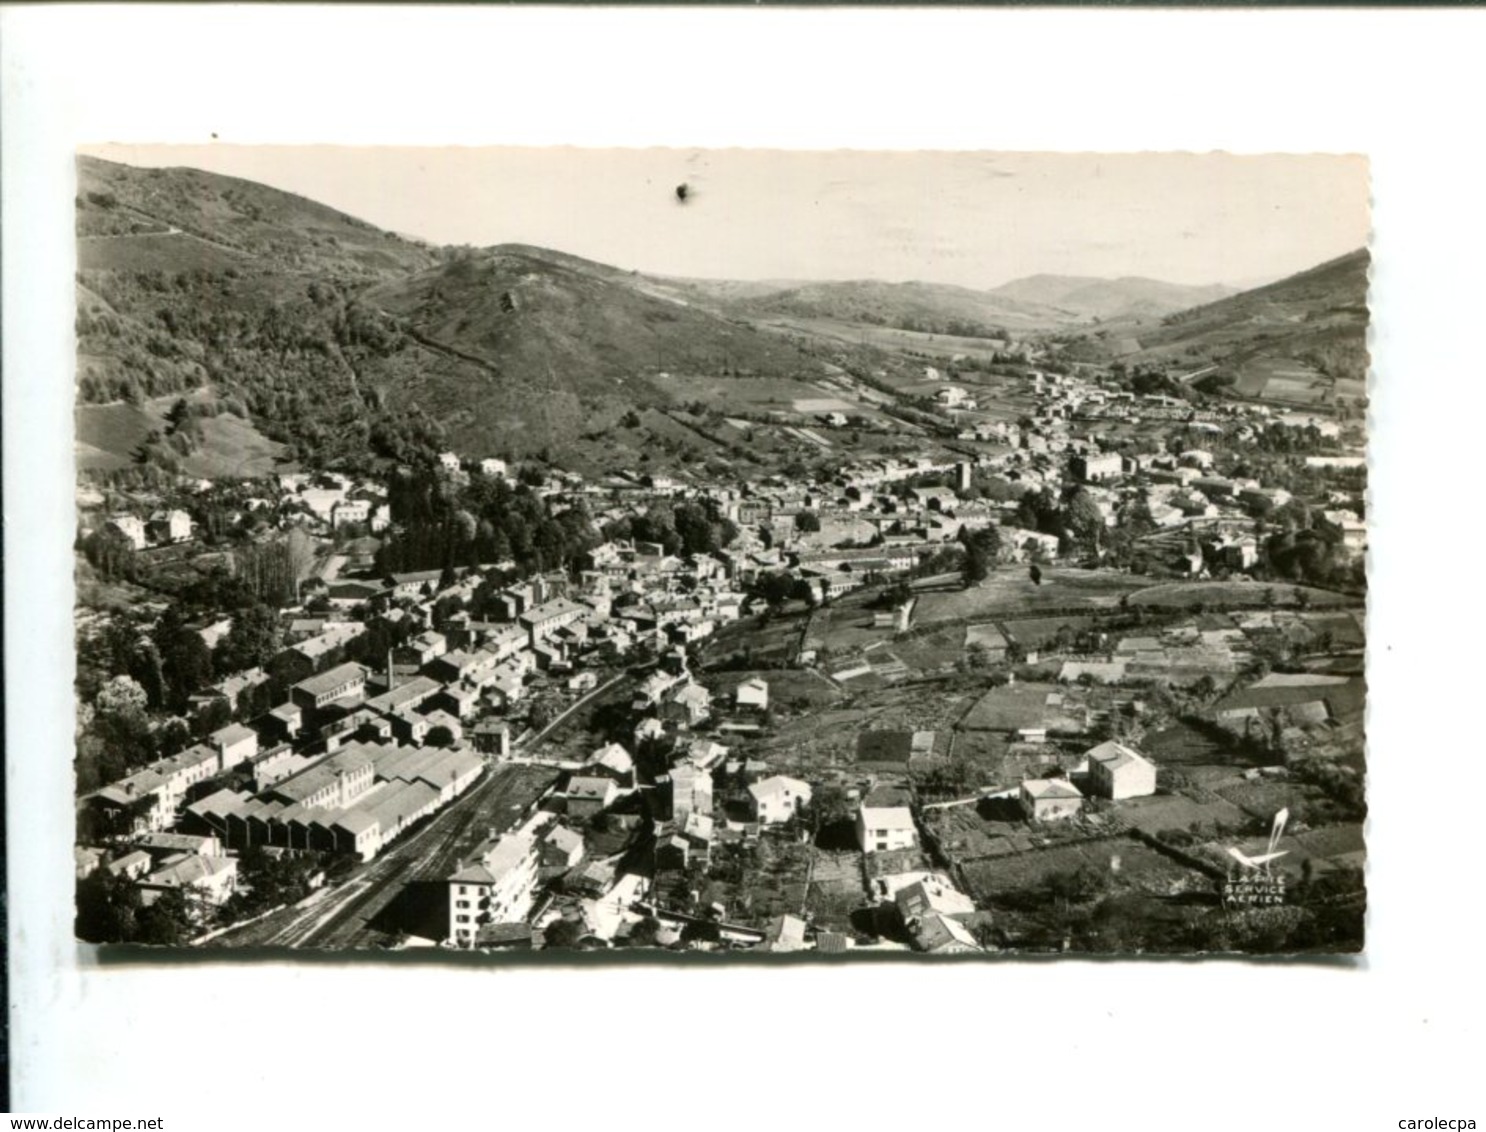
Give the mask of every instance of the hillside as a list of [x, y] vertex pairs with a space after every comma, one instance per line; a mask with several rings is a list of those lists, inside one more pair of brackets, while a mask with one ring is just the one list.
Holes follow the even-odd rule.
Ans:
[[820, 374], [824, 367], [777, 336], [762, 333], [749, 325], [649, 293], [644, 278], [559, 253], [506, 244], [409, 277], [369, 288], [362, 301], [390, 316], [423, 348], [444, 354], [444, 365], [414, 375], [387, 365], [371, 376], [391, 404], [417, 404], [443, 425], [451, 442], [469, 451], [535, 452], [543, 448], [571, 449], [582, 436], [607, 431], [630, 409], [664, 405], [671, 399], [655, 379], [666, 373], [702, 373], [736, 379]]
[[[77, 192], [79, 468], [115, 475], [141, 464], [179, 471], [202, 467], [206, 447], [227, 436], [240, 475], [274, 461], [364, 462], [371, 455], [401, 460], [451, 444], [471, 454], [530, 455], [545, 452], [569, 462], [600, 450], [615, 464], [710, 456], [718, 446], [658, 413], [626, 431], [612, 427], [632, 411], [674, 406], [686, 390], [664, 386], [671, 374], [792, 379], [822, 373], [824, 366], [781, 337], [690, 304], [661, 281], [567, 254], [514, 245], [478, 252], [428, 248], [301, 197], [245, 181], [184, 169], [140, 169], [82, 158]], [[184, 396], [200, 424], [172, 434], [155, 428], [165, 408]]]
[[369, 280], [428, 267], [437, 261], [433, 250], [316, 202], [254, 182], [187, 168], [138, 168], [88, 157], [78, 158], [77, 226], [81, 256], [87, 266], [189, 269], [201, 265], [216, 267], [242, 260], [284, 271], [324, 273]]
[[[77, 162], [78, 302], [78, 398], [81, 405], [143, 407], [163, 397], [189, 396], [204, 414], [220, 406], [244, 425], [235, 446], [288, 459], [313, 450], [328, 460], [364, 452], [376, 429], [405, 436], [429, 432], [424, 423], [393, 420], [363, 398], [356, 371], [410, 347], [405, 338], [355, 299], [366, 285], [436, 265], [439, 253], [312, 201], [256, 183], [187, 169], [141, 169], [83, 157]], [[200, 462], [187, 434], [142, 453], [132, 440], [139, 414], [79, 416], [82, 467], [114, 469], [135, 462], [177, 471]], [[199, 430], [207, 443], [224, 430], [215, 426]]]
[[1034, 275], [1007, 283], [989, 292], [1015, 302], [1047, 306], [1084, 319], [1152, 319], [1224, 298], [1235, 293], [1235, 289], [1224, 285], [1192, 286], [1133, 276], [1110, 279], [1080, 276]]
[[1141, 335], [1139, 359], [1180, 360], [1183, 365], [1215, 364], [1240, 394], [1296, 404], [1327, 403], [1337, 398], [1364, 399], [1368, 358], [1366, 342], [1369, 253], [1362, 249], [1271, 284], [1167, 317], [1159, 328]]
[[736, 300], [736, 310], [755, 318], [784, 317], [799, 319], [825, 319], [930, 333], [994, 338], [1040, 330], [1065, 327], [1080, 321], [1076, 315], [1033, 303], [1019, 301], [964, 287], [920, 282], [893, 283], [865, 279], [860, 281], [804, 283], [760, 296]]

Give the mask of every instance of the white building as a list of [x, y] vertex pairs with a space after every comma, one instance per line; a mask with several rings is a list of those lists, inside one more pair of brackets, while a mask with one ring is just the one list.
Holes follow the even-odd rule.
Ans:
[[475, 860], [449, 877], [450, 940], [460, 946], [470, 946], [482, 925], [524, 921], [531, 911], [538, 874], [540, 857], [538, 842], [528, 828], [501, 836], [481, 849]]
[[1075, 816], [1082, 807], [1083, 796], [1079, 790], [1065, 779], [1033, 779], [1022, 782], [1020, 790], [1020, 800], [1024, 813], [1029, 820], [1038, 821], [1060, 820]]
[[917, 830], [910, 810], [904, 806], [879, 807], [864, 805], [859, 810], [856, 825], [858, 843], [864, 853], [881, 852], [912, 848], [917, 844]]
[[750, 785], [748, 789], [755, 818], [761, 824], [774, 824], [788, 821], [801, 806], [808, 804], [812, 794], [810, 785], [802, 780], [782, 775], [775, 775]]
[[769, 702], [769, 685], [763, 678], [754, 677], [742, 682], [738, 687], [735, 694], [735, 706], [740, 709], [768, 710]]
[[1157, 781], [1157, 768], [1153, 763], [1134, 749], [1114, 741], [1108, 741], [1087, 752], [1089, 782], [1091, 793], [1114, 800], [1147, 796], [1155, 793]]

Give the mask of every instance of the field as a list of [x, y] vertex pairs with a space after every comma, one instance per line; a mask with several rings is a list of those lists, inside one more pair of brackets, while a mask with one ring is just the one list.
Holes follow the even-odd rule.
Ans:
[[924, 672], [935, 672], [951, 667], [964, 655], [966, 644], [965, 632], [957, 626], [947, 626], [924, 634], [898, 639], [892, 644], [892, 651], [907, 667]]
[[1077, 694], [1079, 689], [1066, 689], [1054, 684], [1018, 683], [1014, 685], [991, 689], [983, 695], [963, 720], [961, 726], [968, 730], [1011, 731], [1040, 728], [1066, 732], [1082, 731], [1082, 703]]
[[1227, 752], [1218, 736], [1196, 728], [1184, 722], [1178, 722], [1159, 730], [1148, 733], [1141, 742], [1142, 750], [1161, 766], [1207, 765], [1238, 760]]
[[895, 632], [891, 629], [873, 628], [873, 611], [865, 609], [864, 598], [839, 600], [818, 610], [812, 615], [805, 643], [806, 648], [825, 649], [834, 655], [856, 652], [877, 645], [895, 641]]
[[[937, 684], [930, 696], [922, 686], [910, 685], [877, 688], [855, 695], [838, 706], [801, 715], [782, 721], [776, 718], [776, 727], [749, 752], [768, 761], [775, 769], [808, 777], [808, 772], [849, 769], [855, 765], [858, 735], [865, 731], [948, 731], [971, 704], [977, 689]], [[857, 680], [847, 684], [847, 692], [857, 693]], [[781, 696], [790, 694], [785, 689], [778, 689]]]
[[855, 851], [816, 851], [806, 903], [807, 911], [817, 926], [842, 931], [851, 930], [851, 913], [862, 907], [867, 900], [862, 879], [862, 853]]
[[1003, 346], [994, 340], [922, 333], [895, 328], [821, 318], [812, 319], [788, 317], [776, 317], [760, 323], [761, 328], [798, 332], [822, 339], [856, 345], [867, 345], [894, 352], [910, 352], [944, 358], [962, 355], [989, 362]]
[[1050, 609], [1117, 609], [1121, 597], [1147, 587], [1148, 579], [1112, 571], [1082, 570], [1072, 568], [1042, 567], [1042, 584], [1033, 583], [1025, 566], [999, 568], [979, 585], [970, 589], [954, 589], [922, 593], [913, 615], [916, 624], [944, 621], [993, 620], [998, 615], [1024, 615]]
[[734, 879], [726, 879], [728, 850], [715, 851], [708, 878], [702, 886], [702, 906], [722, 902], [729, 922], [762, 927], [772, 917], [786, 913], [798, 915], [806, 899], [806, 879], [810, 868], [811, 848], [797, 841], [788, 841], [781, 837], [765, 837], [747, 847], [735, 851], [740, 855], [741, 871]]
[[1082, 868], [1091, 868], [1111, 877], [1122, 887], [1150, 893], [1165, 894], [1208, 887], [1207, 878], [1136, 841], [1123, 838], [1114, 838], [1023, 853], [966, 864], [963, 869], [972, 896], [981, 907], [995, 902], [995, 897], [1002, 892], [1024, 892], [1037, 889], [1053, 876], [1072, 873]]
[[1067, 616], [1066, 617], [1032, 618], [1009, 620], [1002, 623], [1003, 630], [1026, 649], [1037, 650], [1052, 642], [1064, 627], [1076, 633], [1093, 626], [1097, 620], [1092, 616]]
[[1241, 363], [1234, 391], [1242, 396], [1305, 406], [1317, 406], [1333, 401], [1339, 396], [1350, 400], [1365, 397], [1365, 383], [1345, 378], [1334, 381], [1305, 363], [1289, 358], [1255, 357]]
[[836, 704], [844, 697], [841, 690], [815, 669], [784, 669], [730, 670], [703, 673], [701, 679], [713, 694], [715, 707], [730, 707], [738, 684], [755, 677], [763, 679], [770, 686], [770, 709], [773, 714], [786, 717], [795, 712], [818, 711]]
[[774, 618], [765, 625], [755, 618], [727, 625], [704, 645], [703, 656], [710, 662], [718, 662], [730, 657], [742, 657], [750, 664], [762, 661], [778, 661], [793, 662], [800, 645], [806, 620], [803, 603], [796, 602], [786, 606], [788, 612]]
[[1250, 817], [1239, 807], [1224, 798], [1199, 790], [1202, 800], [1181, 794], [1159, 795], [1126, 800], [1118, 804], [1121, 816], [1132, 826], [1152, 835], [1168, 829], [1190, 830], [1194, 827], [1234, 829], [1246, 826]]
[[827, 396], [827, 391], [808, 381], [794, 378], [767, 376], [724, 376], [665, 373], [649, 378], [650, 383], [676, 401], [683, 404], [699, 401], [725, 412], [737, 409], [767, 410], [772, 409], [789, 410], [797, 400]]
[[1148, 587], [1131, 594], [1130, 604], [1171, 609], [1188, 609], [1203, 605], [1210, 607], [1235, 606], [1256, 606], [1264, 604], [1268, 592], [1277, 606], [1295, 605], [1297, 592], [1304, 591], [1311, 605], [1345, 605], [1357, 602], [1355, 597], [1307, 587], [1246, 581], [1216, 581], [1171, 583]]
[[78, 268], [139, 272], [159, 271], [172, 274], [192, 270], [223, 271], [229, 268], [240, 268], [250, 259], [247, 255], [184, 233], [167, 234], [81, 238], [78, 243]]
[[[74, 409], [77, 469], [108, 471], [130, 466], [135, 451], [153, 431], [165, 429], [165, 415], [178, 398], [157, 398], [140, 407], [121, 403], [102, 405], [79, 405]], [[226, 413], [213, 418], [200, 418], [201, 439], [196, 451], [180, 463], [183, 474], [206, 478], [255, 478], [293, 469], [280, 462], [284, 447], [264, 436], [251, 423]]]

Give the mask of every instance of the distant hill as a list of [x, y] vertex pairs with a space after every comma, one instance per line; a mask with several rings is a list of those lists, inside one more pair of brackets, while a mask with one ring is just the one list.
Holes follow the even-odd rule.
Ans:
[[1137, 359], [1178, 360], [1184, 365], [1214, 364], [1232, 378], [1238, 393], [1300, 403], [1321, 403], [1335, 396], [1364, 399], [1368, 357], [1366, 342], [1369, 252], [1360, 249], [1287, 278], [1164, 318], [1161, 327], [1140, 335]]
[[920, 282], [858, 281], [802, 283], [751, 297], [740, 295], [735, 300], [735, 309], [757, 319], [778, 316], [801, 319], [827, 319], [939, 334], [992, 338], [1071, 325], [1079, 320], [1067, 312], [959, 286]]
[[[321, 272], [367, 280], [424, 268], [436, 262], [434, 250], [303, 197], [246, 180], [185, 168], [138, 168], [89, 157], [78, 158], [77, 228], [84, 260], [91, 266], [167, 266], [173, 255], [183, 267], [226, 264], [236, 257], [289, 272]], [[137, 245], [128, 240], [152, 234], [160, 236]]]
[[1103, 320], [1126, 319], [1156, 319], [1168, 314], [1221, 299], [1235, 293], [1237, 289], [1223, 285], [1191, 286], [1138, 277], [1103, 278], [1079, 276], [1035, 275], [1012, 281], [989, 292], [1015, 302], [1045, 306], [1079, 317]]

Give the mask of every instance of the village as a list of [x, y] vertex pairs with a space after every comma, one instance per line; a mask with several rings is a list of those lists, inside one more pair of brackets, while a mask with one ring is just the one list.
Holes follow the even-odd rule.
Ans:
[[[1134, 390], [1127, 374], [1083, 366], [1056, 373], [1028, 362], [1010, 377], [925, 370], [912, 394], [943, 427], [919, 457], [866, 457], [806, 476], [709, 483], [693, 474], [621, 471], [602, 478], [444, 452], [430, 473], [442, 492], [511, 492], [597, 531], [564, 561], [525, 571], [512, 559], [407, 571], [379, 568], [378, 548], [408, 523], [386, 482], [344, 471], [296, 472], [256, 481], [180, 480], [135, 512], [101, 491], [83, 491], [81, 545], [100, 568], [178, 582], [217, 558], [269, 573], [277, 560], [203, 545], [200, 525], [254, 544], [298, 542], [298, 561], [240, 668], [221, 671], [247, 631], [221, 614], [171, 626], [200, 664], [162, 663], [215, 678], [180, 690], [186, 711], [166, 719], [133, 676], [114, 676], [93, 711], [150, 736], [160, 757], [87, 787], [78, 799], [80, 920], [148, 922], [165, 940], [235, 942], [251, 923], [334, 903], [389, 846], [416, 840], [505, 767], [527, 768], [503, 828], [478, 828], [443, 875], [416, 879], [443, 892], [440, 915], [399, 923], [394, 909], [357, 936], [358, 944], [484, 950], [572, 946], [955, 953], [1038, 950], [1333, 944], [1335, 909], [1356, 906], [1361, 845], [1363, 479], [1360, 430], [1339, 411], [1298, 410]], [[1285, 812], [1288, 882], [1327, 914], [1290, 905], [1288, 920], [1235, 925], [1222, 896]], [[677, 538], [654, 514], [704, 515], [710, 534]], [[80, 648], [108, 633], [117, 614], [79, 615]], [[826, 431], [853, 423], [834, 411], [813, 423]]]

